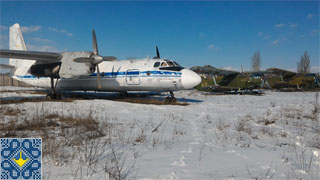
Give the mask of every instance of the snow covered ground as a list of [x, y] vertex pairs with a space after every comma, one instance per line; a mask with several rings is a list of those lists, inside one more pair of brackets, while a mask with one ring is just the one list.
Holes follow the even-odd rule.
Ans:
[[[48, 119], [48, 129], [37, 131], [29, 129], [15, 134], [22, 136], [42, 137], [44, 142], [43, 175], [45, 179], [146, 179], [295, 179], [320, 179], [320, 142], [319, 97], [316, 92], [276, 92], [268, 91], [262, 96], [238, 95], [204, 95], [199, 92], [191, 91], [180, 91], [175, 93], [178, 100], [190, 104], [186, 106], [170, 105], [152, 105], [138, 104], [99, 99], [91, 100], [77, 100], [70, 102], [27, 102], [19, 104], [11, 104], [1, 105], [0, 117], [1, 123], [14, 123], [19, 124], [28, 123], [35, 119]], [[0, 98], [8, 98], [45, 96], [40, 94], [29, 94], [25, 91], [17, 93], [13, 92], [5, 92], [3, 87]], [[73, 118], [85, 118], [90, 119], [89, 123], [97, 125], [72, 128], [78, 124], [72, 124], [68, 121], [78, 122]], [[7, 113], [8, 110], [17, 110], [16, 116]]]

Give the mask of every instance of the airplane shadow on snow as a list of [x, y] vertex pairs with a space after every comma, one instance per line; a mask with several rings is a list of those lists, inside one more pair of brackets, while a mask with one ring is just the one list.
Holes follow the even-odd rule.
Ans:
[[[61, 97], [63, 98], [56, 100], [51, 101], [62, 101], [66, 100], [69, 101], [70, 99], [79, 100], [83, 99], [84, 100], [92, 100], [94, 99], [109, 100], [134, 102], [134, 100], [142, 100], [148, 104], [148, 101], [156, 101], [163, 102], [168, 96], [168, 94], [163, 92], [130, 92], [127, 96], [123, 93], [113, 92], [93, 92], [73, 91], [60, 91]], [[24, 95], [19, 94], [19, 95], [7, 97], [0, 97], [0, 104], [7, 104], [18, 103], [29, 102], [50, 101], [46, 99], [46, 91], [40, 90], [38, 91], [26, 91]], [[204, 101], [188, 98], [176, 98], [177, 102], [182, 103], [200, 103]], [[43, 94], [43, 96], [32, 96], [27, 94]], [[149, 103], [152, 104], [154, 103]]]
[[[92, 92], [68, 92], [63, 94], [67, 96], [70, 95], [76, 98], [91, 99], [102, 99], [111, 100], [132, 98], [133, 99], [147, 99], [147, 98], [156, 100], [160, 101], [164, 101], [167, 96], [168, 98], [168, 95], [166, 93], [162, 92], [131, 92], [127, 95], [123, 94], [124, 93], [110, 92], [96, 92], [98, 93]], [[185, 98], [177, 98], [175, 99], [179, 102], [192, 103], [198, 103], [203, 102], [203, 101], [195, 99]]]

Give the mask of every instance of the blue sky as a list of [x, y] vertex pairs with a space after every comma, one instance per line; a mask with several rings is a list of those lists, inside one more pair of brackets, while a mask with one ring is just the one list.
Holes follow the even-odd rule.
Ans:
[[27, 47], [32, 50], [55, 51], [65, 51], [92, 50], [91, 32], [94, 27], [97, 35], [100, 55], [112, 55], [122, 59], [130, 57], [143, 58], [147, 56], [153, 57], [155, 53], [155, 45], [159, 46], [161, 56], [174, 59], [186, 67], [209, 64], [218, 67], [231, 67], [239, 71], [241, 65], [249, 71], [252, 57], [255, 51], [260, 50], [262, 61], [262, 69], [277, 67], [292, 70], [296, 70], [296, 63], [306, 50], [310, 53], [311, 66], [319, 68], [319, 2], [315, 1], [307, 2], [248, 2], [244, 1], [236, 2], [69, 2], [65, 1], [59, 2], [1, 2], [0, 30], [1, 34], [1, 48], [8, 48], [8, 27], [17, 22], [21, 24]]

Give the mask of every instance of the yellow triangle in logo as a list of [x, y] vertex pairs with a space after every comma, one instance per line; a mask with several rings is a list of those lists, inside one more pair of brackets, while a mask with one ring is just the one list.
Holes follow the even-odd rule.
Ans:
[[21, 167], [29, 160], [28, 157], [25, 161], [22, 157], [22, 151], [20, 151], [20, 157], [17, 161], [17, 159], [12, 159]]

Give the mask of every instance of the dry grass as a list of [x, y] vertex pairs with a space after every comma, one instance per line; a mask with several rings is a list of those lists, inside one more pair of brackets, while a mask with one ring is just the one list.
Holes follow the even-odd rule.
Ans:
[[78, 99], [67, 98], [63, 99], [57, 99], [51, 100], [44, 98], [46, 97], [42, 97], [40, 98], [24, 98], [18, 99], [0, 100], [0, 104], [4, 105], [5, 104], [16, 104], [28, 102], [49, 102], [47, 101], [56, 102], [72, 102]]
[[6, 107], [2, 109], [2, 111], [3, 115], [10, 116], [19, 116], [17, 115], [21, 114], [21, 111], [19, 109], [15, 109], [8, 107]]
[[251, 124], [252, 120], [250, 116], [247, 116], [243, 119], [238, 120], [238, 122], [236, 122], [235, 126], [235, 130], [239, 132], [244, 132], [248, 134], [249, 135], [253, 134], [252, 133], [252, 128], [250, 122]]
[[[22, 114], [21, 111], [22, 110], [5, 107], [4, 110], [4, 115], [13, 116], [7, 123], [0, 123], [0, 132], [1, 136], [6, 137], [14, 137], [25, 136], [27, 132], [31, 132], [36, 135], [43, 136], [44, 138], [50, 136], [48, 133], [49, 130], [59, 127], [64, 130], [69, 129], [68, 132], [74, 131], [83, 135], [87, 138], [93, 139], [99, 137], [104, 136], [101, 129], [100, 130], [99, 124], [91, 115], [91, 114], [85, 117], [62, 116], [58, 114], [49, 114], [45, 112], [35, 115], [29, 119], [25, 118], [26, 119], [19, 119], [19, 114]], [[60, 133], [65, 135], [65, 133]]]
[[0, 90], [0, 93], [15, 93], [19, 92], [19, 93], [34, 94], [47, 94], [47, 91], [43, 90]]

